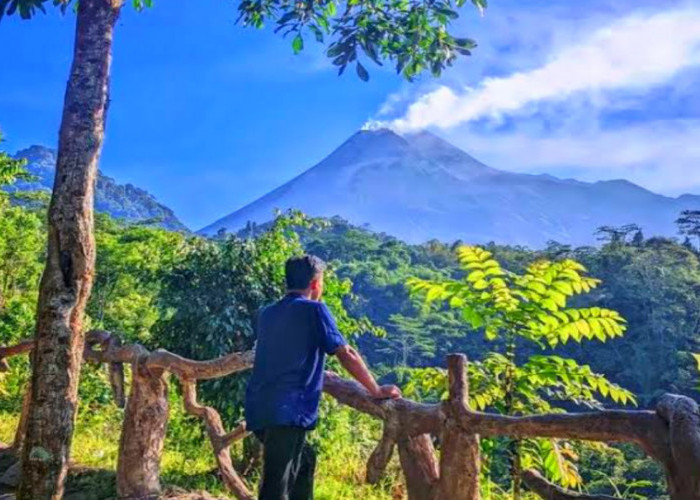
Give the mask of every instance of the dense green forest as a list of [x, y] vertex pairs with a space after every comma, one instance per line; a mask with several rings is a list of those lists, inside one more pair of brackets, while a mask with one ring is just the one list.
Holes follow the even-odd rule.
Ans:
[[[485, 246], [505, 268], [516, 272], [539, 260], [556, 260], [572, 259], [584, 265], [590, 275], [602, 281], [596, 289], [575, 301], [577, 306], [597, 306], [617, 311], [627, 320], [627, 331], [624, 337], [610, 342], [566, 345], [557, 351], [583, 361], [637, 395], [640, 405], [644, 406], [665, 391], [694, 394], [697, 385], [696, 368], [692, 353], [700, 350], [700, 271], [697, 251], [687, 238], [683, 243], [667, 238], [644, 237], [641, 229], [631, 226], [626, 228], [601, 228], [601, 246], [574, 248], [553, 241], [544, 249], [535, 251], [525, 248], [492, 244]], [[411, 277], [434, 279], [449, 277], [458, 278], [463, 274], [455, 251], [463, 242], [444, 243], [434, 240], [421, 245], [408, 245], [387, 235], [377, 235], [335, 218], [324, 231], [304, 234], [304, 244], [308, 250], [334, 263], [337, 274], [352, 281], [357, 301], [347, 304], [351, 313], [366, 316], [375, 324], [384, 328], [388, 334], [382, 338], [362, 337], [361, 342], [373, 363], [391, 367], [399, 365], [420, 366], [438, 366], [448, 352], [464, 352], [477, 360], [488, 349], [482, 336], [475, 335], [458, 313], [440, 308], [426, 309], [421, 301], [413, 300], [406, 282]]]
[[[311, 220], [298, 213], [281, 214], [274, 223], [211, 240], [146, 225], [127, 224], [103, 215], [97, 216], [97, 276], [88, 308], [88, 328], [104, 328], [150, 347], [164, 347], [190, 358], [207, 359], [253, 346], [251, 319], [258, 309], [283, 293], [283, 263], [289, 256], [308, 251], [331, 263], [325, 298], [344, 332], [358, 345], [377, 373], [400, 384], [414, 399], [440, 399], [445, 391], [444, 358], [450, 352], [465, 352], [472, 361], [473, 406], [509, 414], [637, 404], [646, 408], [664, 391], [695, 395], [698, 377], [694, 352], [700, 352], [700, 272], [697, 252], [692, 243], [644, 236], [640, 227], [601, 228], [599, 247], [573, 248], [554, 242], [540, 250], [491, 244], [483, 248], [433, 241], [416, 246], [351, 225], [341, 219]], [[513, 467], [538, 467], [551, 479], [565, 486], [633, 498], [664, 498], [663, 477], [655, 464], [631, 448], [542, 440], [515, 441], [483, 440], [485, 498], [502, 498], [519, 489]], [[7, 345], [32, 336], [39, 279], [44, 258], [46, 200], [0, 193], [0, 343]], [[401, 498], [402, 486], [397, 465], [382, 484], [372, 487], [362, 485], [363, 464], [379, 432], [376, 421], [324, 400], [324, 420], [313, 439], [321, 452], [318, 498]], [[86, 364], [80, 386], [81, 403], [74, 453], [78, 463], [113, 470], [121, 411], [112, 405], [106, 373]], [[165, 482], [176, 486], [221, 491], [199, 423], [184, 414], [175, 394], [163, 469]], [[11, 440], [28, 374], [28, 360], [17, 357], [0, 382], [0, 439]], [[233, 376], [202, 384], [202, 396], [232, 422], [240, 418], [244, 376]], [[236, 451], [240, 467], [253, 482], [258, 471], [255, 445], [249, 440]], [[94, 481], [94, 498], [111, 498], [114, 479]], [[0, 181], [8, 184], [23, 173], [17, 168], [1, 171]], [[545, 331], [532, 328], [532, 314], [553, 326]], [[692, 235], [694, 221], [681, 219], [680, 229]]]

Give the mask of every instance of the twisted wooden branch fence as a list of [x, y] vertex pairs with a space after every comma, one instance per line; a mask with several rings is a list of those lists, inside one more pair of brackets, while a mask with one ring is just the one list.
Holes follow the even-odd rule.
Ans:
[[[633, 411], [611, 410], [583, 413], [511, 417], [470, 411], [466, 356], [456, 354], [448, 356], [449, 398], [438, 404], [422, 404], [410, 400], [380, 401], [372, 398], [364, 388], [331, 372], [326, 373], [324, 391], [341, 403], [381, 420], [383, 424], [382, 437], [368, 460], [366, 480], [373, 484], [380, 480], [396, 449], [405, 476], [409, 500], [479, 500], [480, 437], [507, 436], [518, 438], [546, 437], [590, 441], [635, 443], [664, 467], [671, 500], [700, 500], [700, 413], [697, 403], [685, 396], [667, 395], [659, 400], [655, 411]], [[161, 489], [159, 480], [160, 464], [168, 417], [168, 380], [171, 373], [181, 382], [186, 411], [202, 420], [207, 431], [221, 476], [228, 489], [240, 500], [253, 500], [254, 496], [233, 467], [229, 446], [246, 435], [244, 422], [227, 433], [217, 411], [197, 402], [196, 384], [198, 380], [217, 378], [251, 368], [253, 352], [235, 353], [209, 361], [193, 361], [164, 350], [149, 351], [138, 344], [123, 345], [119, 338], [105, 331], [91, 331], [86, 334], [85, 360], [108, 365], [116, 404], [125, 408], [117, 468], [117, 488], [120, 499], [143, 500], [158, 498]], [[612, 497], [581, 494], [564, 490], [550, 483], [535, 471], [524, 471], [523, 482], [535, 493], [547, 500], [608, 500]], [[33, 348], [33, 340], [9, 347], [0, 347], [0, 370], [8, 370], [7, 357], [30, 352]], [[16, 452], [22, 448], [30, 388], [26, 396], [13, 447]], [[129, 398], [125, 396], [123, 363], [131, 364], [132, 380]], [[441, 442], [439, 458], [433, 444], [433, 436]], [[5, 475], [16, 472], [17, 465], [6, 471]]]

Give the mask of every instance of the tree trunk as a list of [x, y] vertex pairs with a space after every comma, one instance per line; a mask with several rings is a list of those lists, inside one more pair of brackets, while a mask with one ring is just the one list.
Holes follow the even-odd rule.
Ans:
[[520, 440], [515, 439], [510, 441], [508, 448], [511, 468], [512, 489], [513, 495], [513, 500], [520, 500], [522, 496], [522, 472], [521, 449], [521, 444]]
[[159, 479], [160, 465], [168, 418], [167, 373], [160, 369], [148, 370], [145, 359], [133, 364], [132, 386], [125, 412], [120, 443], [117, 470], [117, 491], [120, 499], [144, 499], [157, 498], [160, 493], [160, 483]]
[[22, 478], [18, 493], [18, 500], [60, 499], [63, 494], [77, 403], [77, 392], [84, 341], [82, 327], [85, 306], [92, 285], [95, 255], [93, 228], [94, 189], [98, 160], [102, 145], [107, 104], [113, 28], [118, 17], [121, 0], [81, 0], [78, 4], [76, 35], [73, 62], [65, 96], [53, 193], [49, 210], [47, 263], [41, 281], [37, 317], [35, 353], [33, 357], [32, 391], [23, 456]]

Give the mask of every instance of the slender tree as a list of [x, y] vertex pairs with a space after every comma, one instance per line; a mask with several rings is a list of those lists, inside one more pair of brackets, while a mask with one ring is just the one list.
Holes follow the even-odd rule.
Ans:
[[[598, 396], [609, 397], [619, 404], [634, 401], [633, 395], [595, 372], [588, 366], [554, 354], [527, 354], [534, 349], [552, 349], [564, 344], [589, 340], [605, 341], [623, 335], [626, 321], [615, 311], [598, 307], [581, 308], [571, 307], [569, 302], [575, 296], [587, 293], [599, 285], [599, 281], [589, 276], [582, 265], [570, 259], [558, 261], [535, 261], [521, 274], [503, 269], [490, 252], [478, 247], [462, 246], [456, 252], [465, 274], [462, 279], [425, 280], [413, 278], [408, 281], [408, 286], [428, 302], [457, 309], [474, 330], [482, 330], [486, 339], [497, 346], [497, 351], [487, 354], [482, 361], [472, 362], [470, 376], [473, 393], [472, 407], [482, 410], [490, 408], [509, 416], [549, 412], [559, 403], [576, 403], [594, 407], [599, 405]], [[580, 479], [574, 464], [567, 459], [567, 445], [553, 441], [525, 442], [513, 439], [507, 445], [511, 471], [513, 499], [520, 498], [522, 469], [541, 464], [550, 477], [567, 486], [577, 485]], [[434, 387], [446, 387], [445, 373], [432, 368], [416, 371], [405, 391], [409, 394], [423, 384], [422, 393]]]
[[636, 234], [641, 232], [641, 228], [636, 224], [627, 224], [619, 227], [609, 226], [603, 226], [597, 229], [596, 233], [595, 233], [599, 240], [613, 245], [624, 245], [628, 243], [628, 238], [630, 234]]
[[[84, 339], [82, 328], [85, 306], [92, 287], [95, 258], [93, 211], [94, 187], [103, 138], [109, 91], [109, 79], [113, 31], [124, 0], [80, 0], [76, 5], [77, 17], [73, 60], [66, 92], [59, 138], [56, 173], [48, 219], [49, 235], [46, 267], [41, 281], [36, 330], [37, 345], [33, 357], [32, 391], [23, 457], [22, 478], [18, 494], [20, 500], [58, 499], [62, 497], [77, 401], [77, 390]], [[290, 2], [283, 0], [241, 0], [238, 4], [241, 24], [260, 27], [268, 20], [276, 23], [278, 30], [291, 37], [294, 52], [302, 51], [308, 34], [320, 42], [330, 42], [327, 53], [341, 73], [351, 65], [363, 81], [370, 77], [360, 58], [366, 58], [380, 64], [384, 61], [392, 61], [398, 73], [410, 79], [427, 69], [436, 75], [454, 62], [458, 55], [468, 55], [475, 44], [471, 39], [454, 37], [447, 28], [458, 15], [454, 9], [463, 6], [468, 0], [419, 0], [412, 2], [387, 2], [379, 8], [374, 0], [355, 0], [349, 3], [329, 0]], [[72, 0], [0, 0], [0, 16], [16, 14], [27, 20], [51, 2], [65, 11]], [[152, 0], [131, 0], [136, 9], [151, 5]], [[486, 0], [470, 0], [479, 9], [486, 8]]]
[[689, 238], [694, 236], [700, 243], [700, 210], [684, 210], [676, 221], [680, 234]]
[[636, 247], [640, 247], [643, 246], [645, 240], [644, 235], [642, 230], [641, 229], [637, 231], [633, 237], [632, 241], [632, 245]]
[[682, 244], [684, 247], [692, 251], [694, 250], [694, 248], [692, 242], [688, 236], [685, 236], [684, 240]]
[[[121, 7], [121, 0], [81, 0], [77, 6], [77, 23], [73, 61], [65, 97], [60, 129], [55, 181], [48, 216], [48, 248], [46, 266], [41, 280], [37, 316], [36, 337], [37, 343], [33, 358], [32, 391], [22, 458], [22, 477], [18, 492], [19, 499], [57, 499], [62, 498], [77, 403], [77, 391], [83, 347], [83, 317], [94, 274], [95, 249], [93, 231], [93, 202], [97, 164], [102, 145], [107, 104], [113, 30]], [[31, 2], [10, 2], [8, 12], [18, 9], [24, 18], [43, 3], [35, 0]]]

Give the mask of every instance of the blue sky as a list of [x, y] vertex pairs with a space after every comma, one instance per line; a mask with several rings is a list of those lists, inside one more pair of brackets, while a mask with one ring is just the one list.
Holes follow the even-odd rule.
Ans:
[[[480, 47], [439, 79], [424, 77], [413, 83], [405, 83], [388, 70], [372, 67], [370, 83], [361, 82], [351, 73], [339, 78], [317, 45], [310, 43], [301, 55], [293, 56], [289, 41], [274, 35], [271, 29], [259, 31], [234, 25], [236, 3], [217, 0], [172, 3], [156, 0], [154, 8], [137, 13], [125, 7], [115, 38], [111, 102], [101, 169], [121, 182], [131, 182], [152, 192], [195, 230], [246, 204], [316, 163], [363, 125], [380, 123], [402, 130], [429, 128], [496, 168], [526, 172], [544, 172], [589, 180], [626, 177], [653, 190], [673, 195], [700, 188], [700, 0], [593, 0], [585, 2], [566, 0], [493, 0], [484, 16], [467, 6], [454, 31], [476, 39]], [[9, 152], [33, 144], [55, 145], [64, 89], [70, 61], [74, 18], [54, 10], [28, 22], [9, 17], [0, 22], [0, 45], [10, 54], [0, 71], [0, 122]]]

